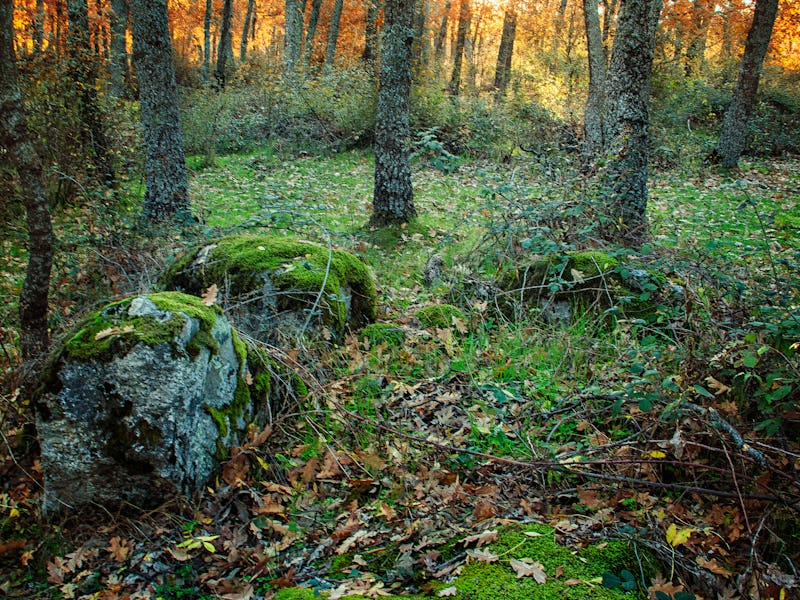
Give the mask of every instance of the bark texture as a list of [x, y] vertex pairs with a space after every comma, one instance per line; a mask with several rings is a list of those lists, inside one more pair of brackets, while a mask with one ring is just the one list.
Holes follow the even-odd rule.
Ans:
[[284, 46], [284, 74], [289, 77], [293, 76], [297, 71], [300, 64], [303, 38], [303, 18], [304, 0], [285, 0]]
[[341, 18], [343, 10], [343, 0], [334, 0], [334, 4], [328, 34], [324, 66], [325, 73], [332, 71], [334, 65], [338, 40]]
[[471, 22], [471, 15], [470, 0], [460, 0], [459, 11], [459, 15], [455, 46], [453, 52], [453, 67], [449, 85], [449, 90], [451, 94], [455, 96], [459, 95], [462, 73], [462, 65], [465, 46]]
[[129, 14], [128, 0], [111, 0], [110, 29], [111, 36], [110, 43], [110, 78], [111, 82], [110, 91], [112, 95], [118, 98], [124, 97], [129, 79], [129, 63], [126, 37], [128, 28]]
[[0, 0], [0, 146], [6, 148], [19, 176], [26, 212], [29, 241], [29, 258], [19, 304], [21, 330], [22, 354], [26, 363], [47, 352], [49, 347], [49, 337], [47, 320], [49, 286], [54, 248], [54, 238], [42, 176], [41, 162], [30, 137], [18, 82], [16, 62], [13, 43], [13, 0]]
[[413, 197], [410, 163], [410, 135], [409, 114], [411, 75], [411, 48], [413, 37], [413, 0], [387, 0], [385, 4], [385, 18], [375, 136], [375, 175], [372, 218], [369, 223], [379, 226], [407, 222], [416, 215]]
[[244, 61], [247, 53], [248, 41], [251, 31], [255, 9], [255, 0], [248, 0], [244, 21], [240, 43], [240, 61]]
[[213, 0], [205, 0], [205, 6], [203, 28], [203, 62], [201, 71], [201, 75], [204, 83], [208, 83], [210, 75], [211, 47], [211, 24], [213, 13]]
[[583, 4], [588, 57], [589, 75], [589, 86], [584, 118], [584, 156], [589, 162], [603, 149], [605, 140], [603, 118], [605, 98], [606, 66], [597, 0], [584, 0]]
[[748, 34], [737, 83], [733, 93], [732, 100], [724, 115], [718, 143], [714, 154], [724, 167], [731, 168], [736, 167], [745, 145], [749, 121], [756, 103], [760, 76], [764, 59], [767, 52], [777, 12], [778, 0], [757, 0], [753, 20]]
[[312, 0], [311, 6], [305, 39], [303, 54], [303, 62], [304, 68], [308, 69], [313, 51], [313, 41], [316, 33], [322, 2], [322, 0]]
[[220, 35], [215, 73], [216, 84], [218, 89], [224, 89], [226, 84], [226, 67], [228, 59], [232, 57], [232, 29], [231, 25], [232, 17], [232, 0], [224, 0], [223, 2], [219, 35]]
[[606, 234], [609, 239], [625, 246], [639, 247], [649, 236], [646, 210], [648, 198], [647, 191], [649, 127], [648, 104], [656, 28], [662, 4], [661, 0], [622, 0], [607, 81], [606, 133], [608, 161], [601, 174], [608, 221]]
[[516, 34], [517, 20], [517, 14], [511, 0], [510, 0], [505, 9], [503, 26], [494, 79], [494, 87], [497, 93], [497, 97], [501, 99], [505, 97], [508, 84], [510, 80], [512, 60]]
[[362, 55], [362, 59], [367, 62], [376, 60], [378, 56], [378, 31], [376, 21], [380, 6], [379, 0], [367, 0], [367, 5], [365, 17], [365, 47]]
[[145, 148], [145, 181], [146, 187], [142, 209], [143, 219], [153, 222], [184, 221], [190, 219], [190, 205], [181, 127], [166, 4], [165, 0], [131, 0], [133, 40], [133, 57], [139, 81], [141, 121]]

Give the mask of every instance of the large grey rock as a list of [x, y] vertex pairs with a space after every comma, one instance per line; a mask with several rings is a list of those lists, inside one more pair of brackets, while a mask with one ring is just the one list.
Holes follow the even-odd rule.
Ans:
[[38, 405], [37, 419], [45, 483], [43, 511], [47, 513], [90, 504], [117, 506], [128, 504], [143, 507], [152, 506], [178, 494], [190, 494], [206, 484], [227, 449], [239, 442], [246, 425], [261, 418], [246, 383], [246, 352], [226, 318], [194, 297], [172, 292], [124, 300], [92, 315], [53, 358]]

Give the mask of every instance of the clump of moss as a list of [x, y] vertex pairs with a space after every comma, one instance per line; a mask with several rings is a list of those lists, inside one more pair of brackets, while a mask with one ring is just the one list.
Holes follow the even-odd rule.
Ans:
[[463, 313], [459, 308], [449, 304], [437, 304], [420, 308], [416, 313], [416, 317], [424, 328], [436, 327], [437, 328], [449, 328], [454, 326], [454, 319], [464, 322], [465, 318]]
[[[162, 283], [168, 287], [180, 289], [199, 296], [211, 285], [226, 286], [227, 295], [235, 298], [262, 291], [267, 283], [276, 290], [275, 301], [279, 310], [304, 310], [314, 303], [322, 290], [323, 321], [342, 329], [347, 320], [356, 325], [362, 325], [374, 321], [376, 314], [376, 286], [369, 269], [356, 256], [341, 250], [333, 250], [321, 245], [305, 241], [269, 236], [237, 235], [223, 238], [203, 247], [196, 248], [175, 262], [162, 278]], [[347, 288], [352, 292], [349, 318], [347, 303], [340, 293]]]
[[204, 305], [200, 299], [193, 296], [176, 292], [161, 292], [145, 296], [161, 311], [163, 315], [131, 315], [130, 310], [134, 297], [110, 304], [103, 309], [88, 316], [64, 345], [63, 354], [70, 359], [83, 361], [94, 360], [108, 361], [117, 356], [123, 356], [139, 343], [153, 346], [163, 343], [171, 343], [176, 351], [175, 341], [185, 326], [188, 317], [199, 320], [200, 328], [186, 346], [187, 354], [196, 356], [202, 346], [208, 347], [212, 352], [218, 351], [218, 346], [210, 332], [215, 324], [219, 309]]
[[373, 346], [384, 343], [391, 347], [399, 346], [405, 341], [406, 335], [403, 329], [395, 325], [387, 323], [374, 323], [365, 327], [361, 332], [360, 337], [367, 340], [371, 346]]
[[568, 266], [570, 270], [574, 269], [583, 274], [583, 277], [593, 277], [610, 272], [617, 268], [618, 264], [618, 260], [605, 252], [595, 250], [568, 252]]

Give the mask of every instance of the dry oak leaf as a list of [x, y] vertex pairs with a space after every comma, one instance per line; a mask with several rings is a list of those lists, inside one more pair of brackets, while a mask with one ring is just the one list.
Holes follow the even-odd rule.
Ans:
[[698, 566], [711, 572], [712, 573], [730, 578], [732, 575], [731, 571], [719, 564], [715, 558], [707, 559], [701, 556], [698, 556], [695, 561]]
[[467, 536], [461, 543], [466, 546], [474, 542], [479, 549], [482, 546], [493, 542], [497, 540], [498, 532], [497, 530], [489, 530], [478, 534]]
[[468, 550], [467, 555], [476, 560], [480, 562], [487, 563], [491, 563], [495, 562], [499, 560], [499, 556], [490, 550], [488, 549], [476, 549], [472, 550]]
[[94, 337], [95, 342], [111, 336], [121, 334], [130, 333], [134, 331], [134, 327], [131, 325], [127, 325], [121, 329], [116, 327], [110, 327], [97, 332]]
[[441, 597], [456, 596], [458, 592], [456, 586], [450, 586], [442, 589], [437, 593], [437, 597]]
[[214, 305], [217, 301], [218, 292], [218, 288], [217, 284], [213, 284], [209, 286], [201, 296], [202, 303], [206, 306], [210, 306]]
[[111, 555], [116, 562], [124, 562], [128, 556], [131, 548], [127, 540], [123, 540], [118, 535], [109, 540], [109, 545], [106, 549]]
[[533, 577], [536, 582], [543, 585], [547, 579], [544, 567], [541, 563], [531, 561], [531, 559], [519, 560], [511, 558], [510, 561], [510, 565], [515, 572], [518, 578], [529, 577]]

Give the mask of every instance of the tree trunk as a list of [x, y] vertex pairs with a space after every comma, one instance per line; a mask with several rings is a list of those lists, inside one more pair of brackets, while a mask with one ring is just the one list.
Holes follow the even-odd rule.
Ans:
[[247, 52], [248, 41], [253, 21], [253, 17], [255, 10], [255, 0], [248, 0], [244, 21], [240, 44], [240, 53], [239, 60], [244, 62]]
[[213, 13], [213, 0], [205, 0], [205, 7], [203, 25], [203, 62], [201, 72], [201, 76], [204, 84], [208, 84], [210, 76], [211, 52], [211, 25]]
[[110, 93], [119, 99], [125, 96], [126, 85], [129, 79], [129, 68], [126, 37], [128, 28], [129, 12], [128, 0], [111, 0], [110, 29]]
[[508, 84], [510, 80], [511, 68], [516, 31], [517, 21], [517, 14], [512, 0], [508, 0], [504, 14], [503, 26], [495, 71], [494, 84], [497, 99], [501, 100], [505, 98]]
[[460, 89], [462, 72], [462, 64], [466, 38], [469, 31], [471, 20], [471, 15], [470, 0], [460, 0], [459, 17], [455, 47], [453, 53], [453, 67], [449, 85], [450, 94], [458, 97]]
[[447, 37], [448, 21], [449, 15], [451, 8], [451, 1], [447, 0], [444, 6], [442, 18], [440, 25], [435, 37], [434, 44], [434, 55], [437, 65], [441, 65], [445, 57], [445, 46]]
[[[303, 56], [303, 65], [306, 70], [309, 68], [312, 54], [313, 52], [313, 40], [315, 36], [319, 18], [322, 2], [322, 0], [312, 0], [311, 9], [305, 38]], [[374, 25], [374, 16], [373, 18], [373, 27]]]
[[302, 46], [303, 22], [303, 0], [285, 0], [284, 46], [284, 75], [290, 78], [294, 77], [300, 64]]
[[215, 75], [216, 85], [219, 90], [224, 90], [226, 83], [226, 64], [232, 53], [232, 33], [231, 28], [232, 14], [232, 0], [223, 0], [219, 37], [219, 42]]
[[375, 174], [373, 204], [373, 213], [370, 220], [370, 225], [381, 226], [409, 222], [416, 214], [413, 198], [410, 163], [410, 136], [409, 113], [411, 78], [411, 48], [413, 37], [413, 0], [387, 0], [385, 4], [385, 17], [375, 133]]
[[36, 0], [36, 4], [34, 22], [34, 32], [33, 36], [34, 46], [34, 51], [38, 53], [42, 51], [43, 47], [44, 35], [45, 11], [45, 5], [44, 0]]
[[688, 77], [702, 73], [705, 63], [705, 51], [707, 42], [708, 28], [710, 13], [714, 7], [709, 5], [708, 0], [693, 0], [692, 4], [691, 19], [691, 33], [688, 47], [686, 53], [685, 74]]
[[417, 0], [414, 16], [414, 41], [412, 45], [412, 65], [415, 71], [418, 72], [426, 67], [429, 59], [429, 39], [427, 26], [429, 7], [427, 0]]
[[329, 28], [326, 49], [325, 60], [323, 69], [325, 73], [329, 73], [333, 69], [335, 58], [341, 19], [343, 8], [343, 0], [334, 0], [334, 4]]
[[48, 315], [49, 284], [54, 250], [54, 238], [45, 190], [42, 180], [42, 167], [29, 133], [17, 75], [16, 59], [14, 53], [13, 0], [0, 0], [0, 144], [7, 150], [19, 177], [27, 219], [29, 258], [19, 303], [22, 352], [23, 359], [27, 364], [47, 352], [49, 348]]
[[606, 92], [606, 153], [609, 159], [602, 171], [603, 194], [607, 215], [606, 234], [610, 241], [634, 248], [638, 247], [648, 238], [647, 205], [648, 133], [649, 119], [648, 104], [656, 28], [663, 0], [622, 0], [609, 70]]
[[111, 158], [110, 145], [106, 135], [101, 117], [96, 86], [97, 72], [97, 58], [92, 51], [87, 0], [68, 0], [70, 64], [70, 73], [78, 91], [79, 108], [82, 124], [82, 145], [90, 153], [93, 169], [99, 180], [105, 185], [111, 187], [115, 185], [115, 177]]
[[131, 0], [133, 44], [133, 58], [139, 82], [140, 100], [140, 118], [143, 130], [145, 157], [145, 192], [141, 214], [145, 220], [153, 223], [184, 222], [190, 219], [190, 205], [177, 92], [172, 55], [172, 47], [168, 24], [166, 0]]
[[378, 36], [376, 20], [380, 9], [380, 0], [367, 0], [367, 7], [365, 17], [365, 46], [362, 55], [362, 59], [368, 62], [377, 60], [378, 55]]
[[584, 145], [583, 149], [585, 160], [589, 162], [604, 148], [604, 130], [603, 119], [605, 99], [606, 67], [602, 36], [600, 25], [597, 0], [584, 0], [583, 4], [588, 57], [589, 75], [589, 86], [584, 118]]
[[712, 156], [727, 168], [735, 168], [744, 148], [750, 118], [756, 103], [760, 76], [764, 59], [767, 52], [778, 7], [778, 0], [757, 0], [752, 23], [747, 38], [739, 74], [730, 105], [725, 112], [716, 149]]
[[604, 10], [603, 12], [602, 39], [605, 65], [608, 65], [609, 63], [613, 27], [612, 26], [615, 21], [615, 19], [619, 5], [619, 0], [611, 0], [610, 4], [608, 0], [602, 0]]
[[563, 28], [566, 12], [568, 0], [560, 0], [559, 7], [554, 22], [554, 30], [552, 44], [552, 51], [554, 58], [557, 53], [559, 48], [559, 41]]

